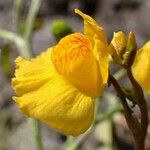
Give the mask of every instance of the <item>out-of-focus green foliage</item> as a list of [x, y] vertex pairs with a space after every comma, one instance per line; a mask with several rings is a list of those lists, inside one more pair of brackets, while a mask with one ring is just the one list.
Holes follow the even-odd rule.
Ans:
[[[33, 32], [38, 30], [42, 28], [43, 22], [43, 20], [39, 18], [37, 18], [34, 23], [33, 30]], [[22, 35], [24, 35], [26, 30], [26, 26], [25, 22], [21, 22], [20, 24], [19, 33]]]
[[1, 51], [0, 60], [2, 68], [5, 74], [9, 74], [11, 70], [9, 59], [11, 46], [10, 44], [8, 44], [4, 45], [1, 49]]
[[52, 26], [52, 33], [56, 40], [57, 41], [58, 41], [65, 36], [72, 33], [73, 32], [69, 24], [65, 21], [61, 19], [53, 21]]

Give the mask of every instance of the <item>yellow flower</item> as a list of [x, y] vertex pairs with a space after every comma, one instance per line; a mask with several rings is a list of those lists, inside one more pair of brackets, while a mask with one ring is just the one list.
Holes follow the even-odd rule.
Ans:
[[17, 68], [15, 74], [15, 76], [12, 80], [12, 86], [16, 92], [19, 97], [12, 97], [24, 114], [30, 117], [34, 117], [46, 123], [50, 126], [56, 129], [62, 133], [75, 136], [80, 134], [86, 131], [93, 122], [94, 114], [94, 100], [93, 98], [100, 95], [104, 87], [107, 82], [108, 74], [108, 60], [107, 43], [105, 34], [102, 28], [98, 26], [95, 20], [79, 11], [80, 10], [75, 10], [78, 14], [84, 18], [84, 34], [78, 33], [71, 34], [61, 39], [59, 43], [55, 46], [51, 48], [44, 52], [39, 56], [30, 60], [26, 60], [19, 56], [16, 60]]
[[150, 41], [148, 42], [137, 52], [134, 63], [132, 67], [132, 72], [134, 77], [142, 87], [145, 91], [150, 92]]

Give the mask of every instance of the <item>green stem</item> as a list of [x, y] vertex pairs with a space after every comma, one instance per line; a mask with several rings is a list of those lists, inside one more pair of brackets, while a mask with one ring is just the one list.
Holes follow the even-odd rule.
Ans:
[[[12, 32], [0, 29], [0, 38], [5, 39], [3, 40], [8, 40], [15, 43], [18, 48], [19, 51], [21, 56], [22, 56], [29, 59], [30, 58], [32, 57], [32, 54], [30, 50], [29, 49], [29, 43], [24, 39], [17, 34]], [[34, 119], [31, 119], [33, 120], [29, 122], [31, 122], [33, 131], [36, 144], [37, 150], [43, 150], [42, 142], [41, 137], [40, 129], [38, 121]]]
[[[18, 50], [20, 53], [20, 55], [28, 59], [32, 57], [32, 54], [30, 50], [29, 49], [29, 45], [31, 44], [17, 34], [12, 32], [0, 29], [0, 38], [2, 38], [2, 39], [10, 41], [15, 43], [18, 48]], [[42, 142], [41, 137], [40, 129], [38, 121], [35, 119], [31, 119], [33, 120], [29, 122], [31, 122], [34, 135], [36, 144], [37, 150], [43, 150]]]
[[4, 39], [2, 40], [7, 40], [12, 42], [16, 44], [17, 47], [20, 54], [21, 55], [27, 58], [30, 58], [32, 55], [31, 51], [28, 51], [29, 47], [30, 47], [29, 43], [20, 36], [17, 34], [10, 31], [5, 31], [7, 30], [0, 29], [0, 38]]
[[42, 138], [41, 137], [40, 122], [39, 124], [38, 120], [31, 118], [28, 119], [28, 120], [30, 124], [32, 127], [33, 134], [35, 141], [36, 146], [36, 150], [43, 150]]
[[112, 117], [115, 113], [123, 111], [123, 109], [120, 105], [118, 106], [117, 106], [113, 109], [109, 111], [107, 111], [99, 115], [97, 115], [96, 119], [95, 124], [99, 123], [107, 119], [113, 118]]
[[15, 0], [14, 3], [14, 7], [13, 11], [14, 17], [14, 22], [15, 30], [18, 34], [19, 32], [19, 30], [20, 26], [19, 21], [21, 13], [20, 11], [21, 11], [23, 4], [24, 1], [22, 0]]
[[41, 4], [42, 0], [32, 0], [30, 8], [27, 16], [26, 25], [26, 30], [24, 36], [25, 39], [29, 41], [31, 40], [32, 33], [34, 25], [35, 20]]

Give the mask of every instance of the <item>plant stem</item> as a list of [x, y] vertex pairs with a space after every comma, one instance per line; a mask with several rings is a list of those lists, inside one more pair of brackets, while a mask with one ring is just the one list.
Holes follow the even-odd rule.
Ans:
[[144, 150], [145, 145], [144, 144], [145, 142], [144, 141], [146, 140], [142, 139], [137, 139], [135, 140], [134, 141], [134, 147], [135, 145], [134, 149], [137, 150]]
[[144, 145], [144, 143], [146, 136], [148, 124], [148, 112], [147, 103], [144, 96], [143, 91], [141, 87], [134, 78], [132, 74], [131, 68], [129, 68], [128, 70], [127, 68], [127, 73], [130, 80], [133, 86], [136, 100], [136, 102], [140, 109], [141, 115], [141, 123], [140, 121], [141, 129], [141, 137], [140, 139], [141, 145]]
[[117, 93], [120, 98], [120, 100], [122, 104], [125, 109], [126, 110], [124, 110], [128, 117], [132, 112], [132, 111], [128, 105], [127, 100], [126, 102], [126, 98], [120, 86], [115, 78], [111, 75], [109, 75], [109, 82], [113, 85], [115, 90], [116, 90]]
[[[144, 143], [145, 137], [144, 137], [142, 132], [144, 131], [141, 128], [141, 124], [138, 119], [135, 115], [131, 109], [128, 105], [127, 100], [126, 102], [126, 98], [120, 86], [115, 78], [111, 75], [109, 75], [109, 83], [113, 85], [115, 90], [116, 90], [117, 93], [120, 98], [120, 100], [123, 106], [124, 110], [125, 117], [127, 122], [128, 126], [130, 129], [133, 135], [134, 140], [135, 150], [144, 150]], [[144, 133], [145, 135], [145, 130]]]
[[31, 118], [28, 119], [28, 120], [30, 124], [32, 127], [33, 135], [35, 140], [36, 146], [36, 150], [43, 150], [43, 146], [41, 136], [40, 124], [39, 124], [38, 120]]
[[24, 36], [24, 38], [28, 41], [32, 40], [31, 39], [33, 29], [35, 20], [41, 4], [42, 0], [32, 0], [30, 8], [27, 16], [26, 25], [26, 30]]
[[20, 16], [21, 12], [20, 12], [23, 5], [23, 2], [25, 1], [21, 0], [15, 0], [14, 3], [13, 13], [14, 15], [14, 22], [15, 30], [18, 34], [19, 32], [20, 25], [19, 22]]
[[[0, 38], [5, 39], [3, 40], [8, 40], [15, 43], [18, 48], [18, 50], [20, 53], [20, 55], [28, 59], [32, 57], [32, 54], [30, 50], [29, 49], [29, 44], [31, 43], [26, 42], [26, 40], [21, 37], [17, 34], [12, 32], [0, 29]], [[34, 135], [36, 144], [37, 150], [43, 150], [42, 142], [40, 132], [40, 128], [38, 124], [39, 124], [37, 120], [33, 119], [29, 119], [32, 120], [31, 122]]]
[[99, 123], [107, 119], [113, 118], [112, 117], [115, 113], [123, 111], [123, 108], [120, 106], [116, 106], [116, 107], [109, 111], [107, 111], [101, 114], [97, 115], [96, 119], [95, 124]]
[[30, 58], [32, 55], [31, 51], [28, 51], [29, 47], [30, 47], [28, 42], [23, 39], [22, 37], [17, 34], [10, 31], [5, 31], [7, 30], [0, 29], [0, 38], [2, 38], [2, 39], [10, 41], [15, 43], [18, 49], [18, 50], [22, 56], [27, 57], [25, 58]]

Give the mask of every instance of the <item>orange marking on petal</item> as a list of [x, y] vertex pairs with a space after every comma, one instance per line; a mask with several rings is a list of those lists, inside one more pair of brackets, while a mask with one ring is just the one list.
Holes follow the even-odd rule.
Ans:
[[99, 73], [99, 68], [97, 60], [94, 55], [92, 50], [92, 46], [91, 42], [87, 37], [87, 36], [80, 33], [75, 33], [69, 35], [65, 37], [53, 48], [52, 53], [52, 60], [55, 67], [59, 74], [61, 74], [66, 79], [80, 91], [88, 96], [92, 96], [93, 97], [98, 96], [101, 94], [102, 88], [102, 80], [100, 72]]
[[79, 58], [80, 57], [84, 57], [90, 53], [91, 53], [91, 44], [88, 38], [84, 35], [80, 33], [73, 33], [75, 34], [71, 34], [65, 37], [54, 47], [52, 55], [52, 59], [54, 64], [56, 68], [59, 73], [64, 74], [65, 70], [65, 66], [71, 61], [75, 61], [74, 60]]

